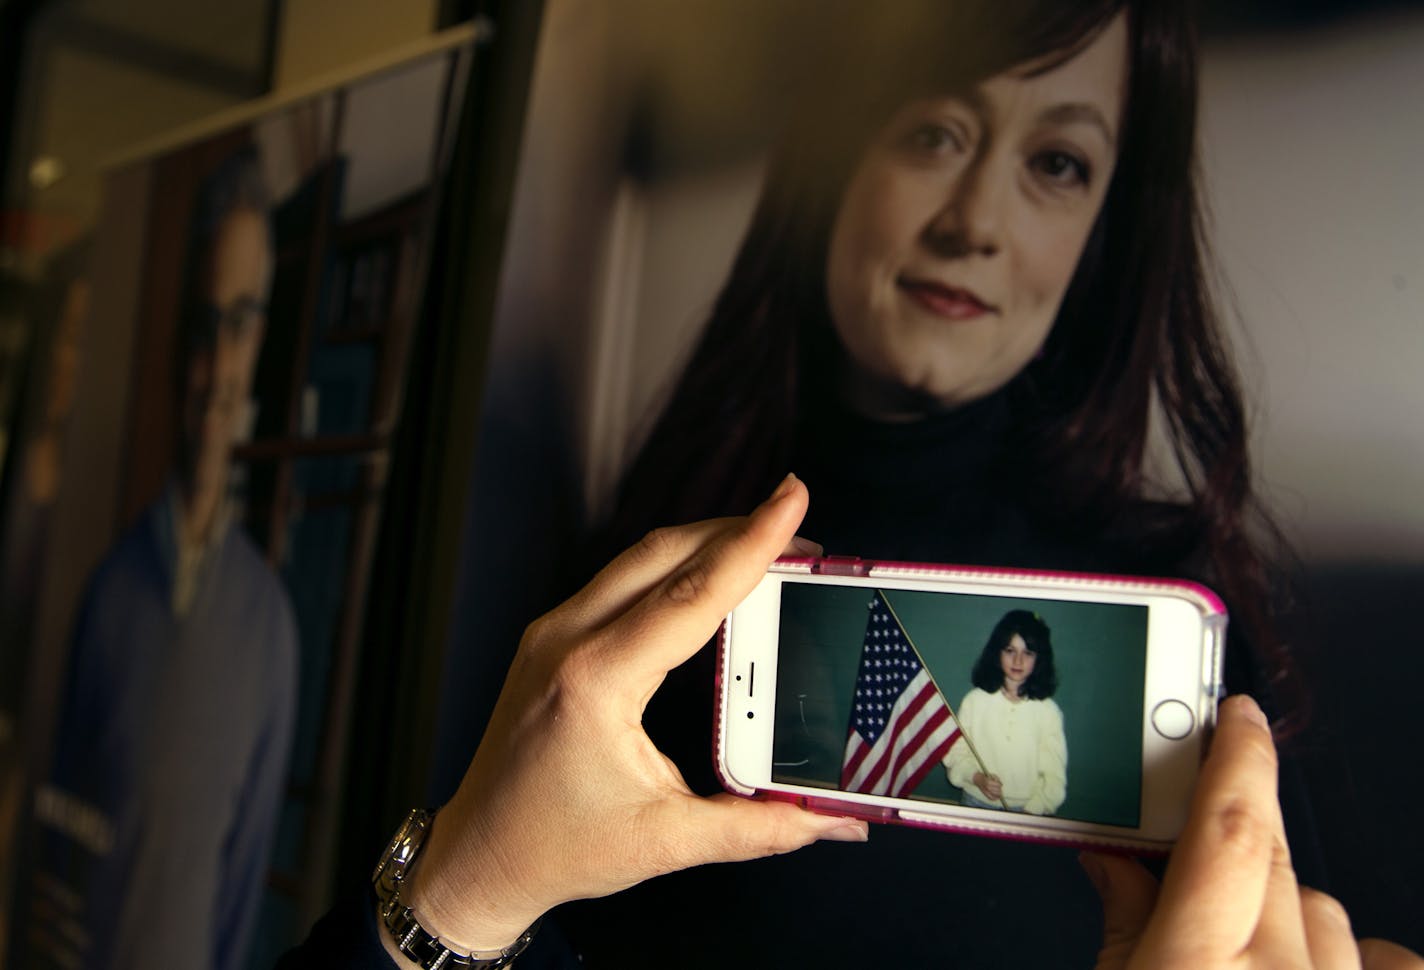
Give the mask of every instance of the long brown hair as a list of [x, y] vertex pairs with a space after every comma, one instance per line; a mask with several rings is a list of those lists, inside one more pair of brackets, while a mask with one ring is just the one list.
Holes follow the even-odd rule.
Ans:
[[[829, 324], [824, 285], [828, 239], [845, 186], [872, 135], [899, 104], [927, 93], [962, 90], [1018, 64], [1059, 64], [1090, 43], [1120, 11], [1128, 15], [1130, 78], [1119, 157], [1111, 185], [1043, 352], [1006, 389], [1030, 479], [1054, 482], [1049, 504], [1034, 498], [1037, 521], [1063, 531], [1110, 531], [1127, 518], [1142, 542], [1159, 544], [1222, 592], [1277, 689], [1279, 707], [1304, 716], [1289, 657], [1271, 619], [1269, 580], [1260, 536], [1275, 536], [1255, 502], [1246, 445], [1246, 418], [1238, 383], [1205, 276], [1195, 152], [1198, 81], [1196, 29], [1185, 3], [1154, 0], [982, 0], [905, 0], [889, 7], [857, 3], [842, 13], [827, 49], [831, 66], [819, 73], [774, 156], [751, 224], [702, 338], [667, 408], [626, 475], [600, 551], [629, 542], [648, 527], [749, 509], [788, 469], [808, 375], [833, 370], [839, 350]], [[1155, 485], [1144, 478], [1144, 460], [1154, 408], [1164, 422], [1184, 487], [1169, 501], [1147, 501]], [[945, 38], [974, 38], [957, 47]]]

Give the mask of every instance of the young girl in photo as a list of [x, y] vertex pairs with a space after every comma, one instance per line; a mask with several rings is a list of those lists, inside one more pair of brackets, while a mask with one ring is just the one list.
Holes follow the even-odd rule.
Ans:
[[1057, 685], [1050, 629], [1038, 615], [1023, 609], [1007, 612], [992, 631], [971, 673], [973, 686], [956, 711], [962, 733], [943, 760], [950, 783], [961, 789], [965, 805], [1045, 815], [1055, 814], [1067, 795], [1067, 749], [1061, 708], [1051, 699]]

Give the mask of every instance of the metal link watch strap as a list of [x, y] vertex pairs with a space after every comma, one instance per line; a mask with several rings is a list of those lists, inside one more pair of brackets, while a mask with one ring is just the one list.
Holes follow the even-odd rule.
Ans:
[[410, 907], [405, 905], [400, 898], [400, 888], [419, 854], [433, 819], [432, 812], [414, 808], [394, 836], [374, 871], [372, 881], [380, 905], [379, 916], [399, 950], [427, 970], [443, 970], [450, 967], [467, 967], [476, 970], [499, 970], [510, 965], [532, 940], [541, 922], [537, 920], [511, 945], [500, 950], [463, 952], [452, 949], [446, 942], [423, 927]]

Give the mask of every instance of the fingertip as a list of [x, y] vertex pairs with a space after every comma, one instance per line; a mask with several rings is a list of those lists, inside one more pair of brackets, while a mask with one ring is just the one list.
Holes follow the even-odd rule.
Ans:
[[1242, 793], [1244, 784], [1255, 801], [1275, 801], [1275, 786], [1277, 755], [1269, 721], [1255, 700], [1248, 695], [1240, 694], [1225, 699], [1219, 706], [1216, 729], [1212, 737], [1197, 788], [1196, 805], [1227, 800]]
[[755, 511], [753, 515], [769, 512], [785, 507], [804, 506], [808, 500], [808, 493], [805, 484], [793, 473], [788, 473], [781, 481], [772, 493]]
[[1361, 968], [1364, 949], [1355, 939], [1348, 914], [1340, 902], [1326, 893], [1303, 886], [1299, 893], [1299, 914], [1302, 921], [1312, 966], [1336, 968]]
[[793, 537], [782, 555], [812, 557], [821, 557], [824, 553], [824, 548], [821, 544], [798, 535]]
[[1089, 851], [1084, 851], [1079, 853], [1078, 859], [1080, 866], [1084, 871], [1101, 899], [1106, 899], [1110, 888], [1109, 876], [1101, 854]]
[[817, 839], [823, 841], [852, 842], [867, 842], [869, 835], [869, 826], [866, 821], [852, 818], [831, 819], [835, 824], [828, 828], [820, 830]]
[[1137, 861], [1126, 857], [1088, 850], [1079, 853], [1079, 862], [1100, 897], [1104, 916], [1104, 947], [1127, 946], [1141, 936], [1151, 916], [1158, 892], [1158, 886], [1154, 877]]
[[1079, 863], [1105, 903], [1112, 895], [1120, 895], [1124, 892], [1139, 892], [1145, 886], [1155, 886], [1155, 880], [1138, 861], [1123, 856], [1084, 849], [1079, 855]]
[[752, 799], [722, 793], [696, 801], [700, 832], [713, 838], [705, 843], [691, 863], [740, 861], [793, 852], [818, 841], [866, 841], [867, 835], [865, 822], [850, 818], [820, 815], [787, 802]]
[[774, 556], [801, 540], [795, 539], [795, 530], [800, 525], [808, 506], [809, 498], [805, 485], [792, 473], [788, 473], [769, 497], [751, 513], [748, 523], [752, 534], [767, 537], [776, 535]]
[[1306, 914], [1307, 929], [1315, 921], [1323, 922], [1332, 928], [1350, 934], [1352, 928], [1348, 913], [1342, 904], [1334, 897], [1324, 892], [1308, 887], [1299, 887], [1300, 899], [1302, 911]]
[[1244, 694], [1238, 694], [1227, 698], [1220, 706], [1220, 715], [1222, 719], [1231, 718], [1257, 727], [1269, 733], [1270, 729], [1268, 719], [1256, 701], [1251, 696]]
[[803, 490], [804, 487], [794, 473], [788, 473], [778, 484], [770, 496], [762, 504], [761, 508], [768, 508], [779, 503], [794, 493], [799, 485]]

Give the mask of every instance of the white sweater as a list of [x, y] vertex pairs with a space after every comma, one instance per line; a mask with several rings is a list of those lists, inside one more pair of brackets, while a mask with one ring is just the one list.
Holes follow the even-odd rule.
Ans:
[[1052, 699], [1010, 701], [1001, 690], [991, 694], [974, 687], [964, 698], [957, 712], [961, 730], [968, 734], [984, 764], [982, 770], [962, 736], [958, 738], [943, 760], [950, 783], [985, 802], [995, 802], [971, 782], [979, 769], [998, 776], [1003, 786], [1003, 800], [1012, 809], [1040, 815], [1055, 813], [1066, 797], [1067, 749], [1061, 710]]

